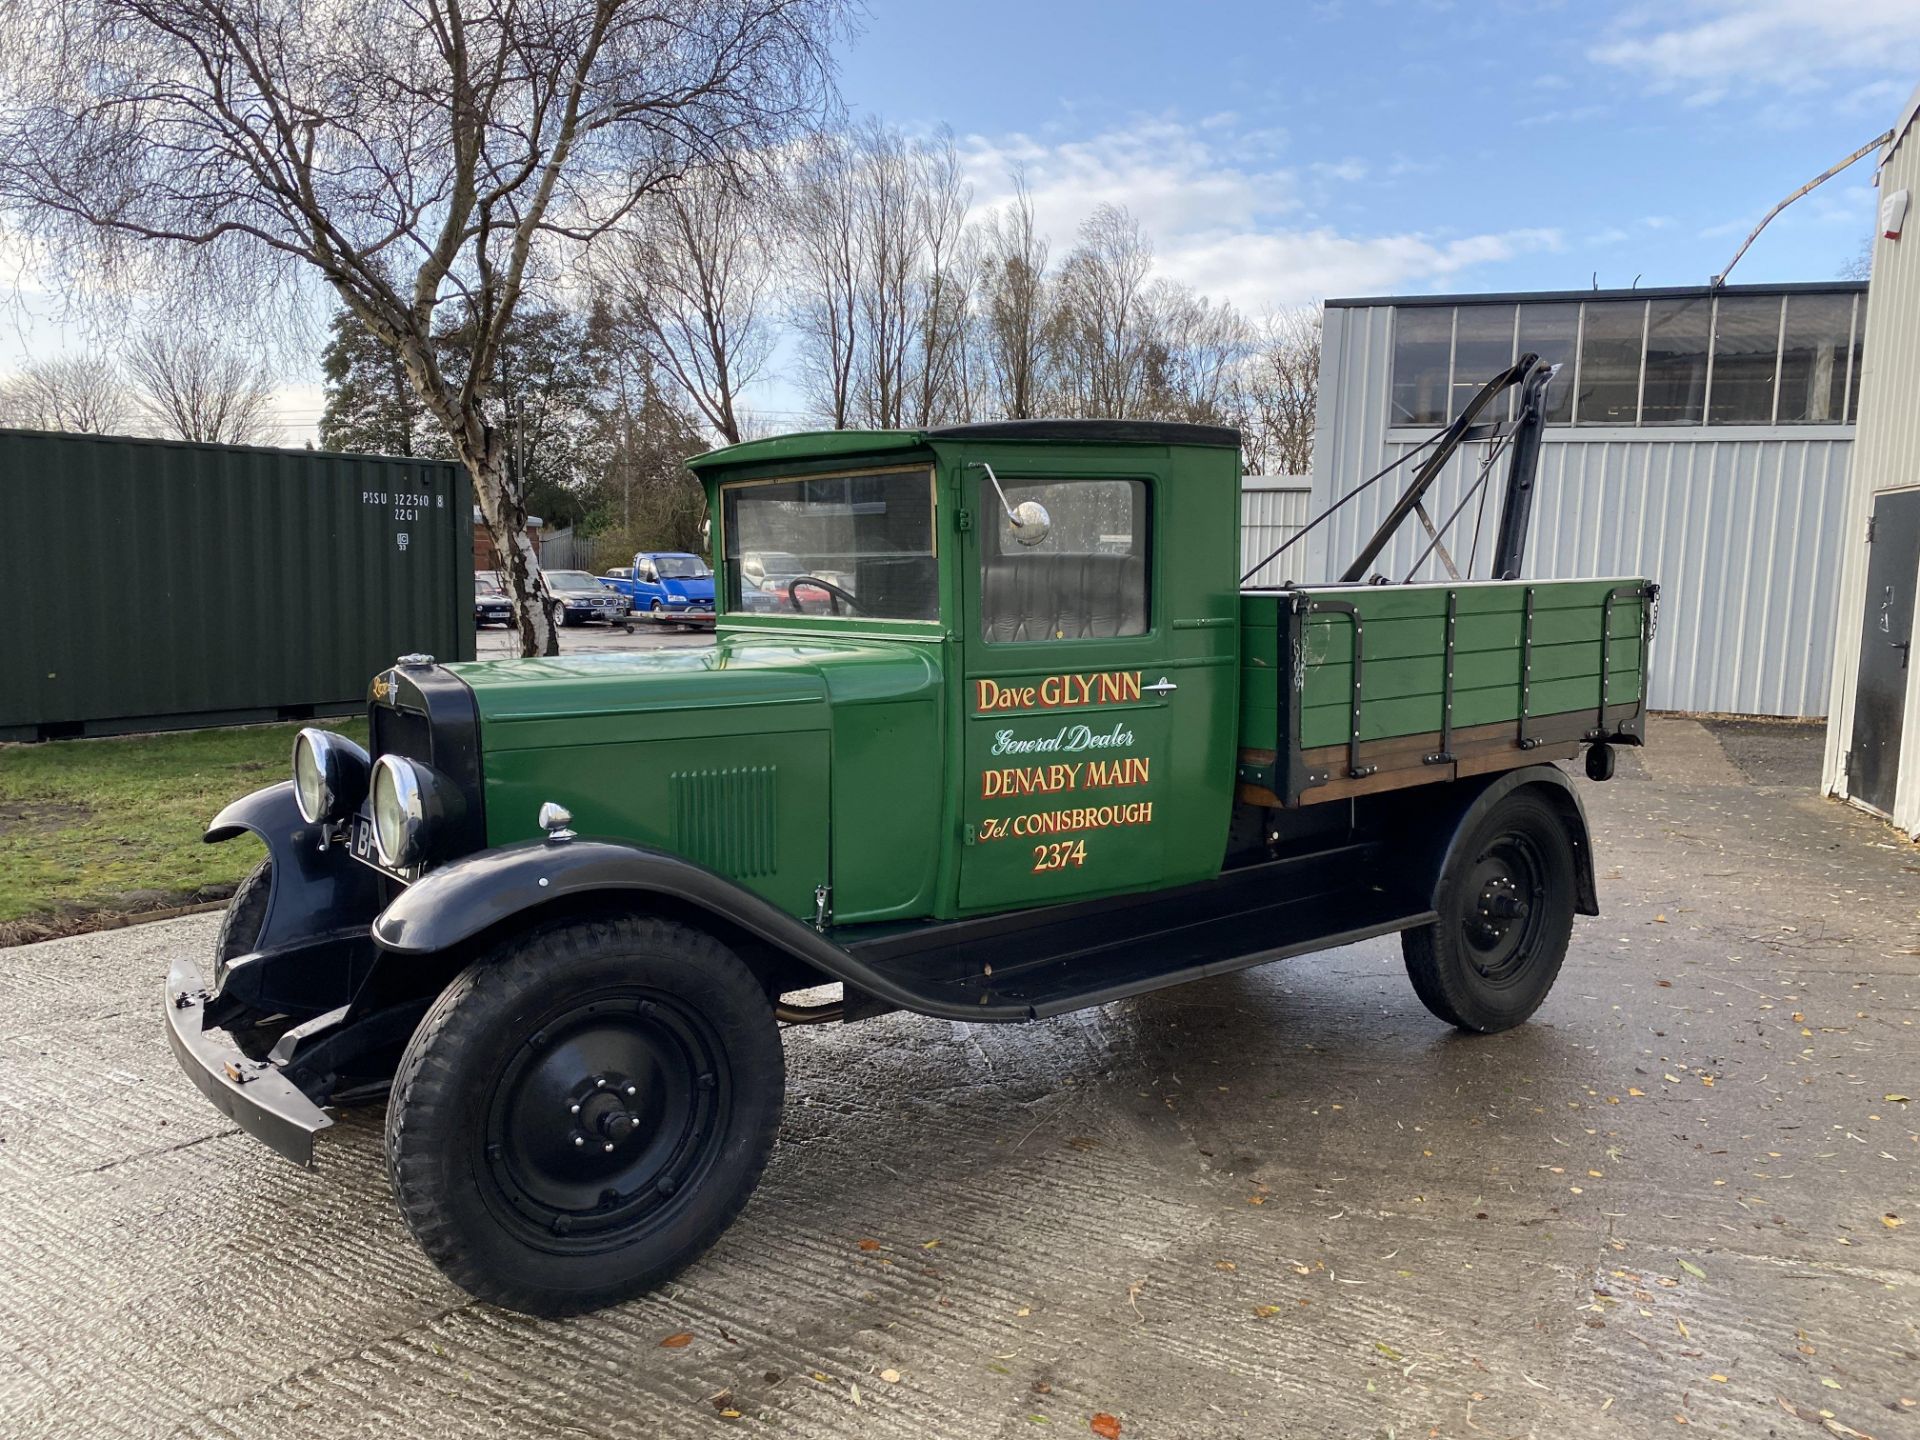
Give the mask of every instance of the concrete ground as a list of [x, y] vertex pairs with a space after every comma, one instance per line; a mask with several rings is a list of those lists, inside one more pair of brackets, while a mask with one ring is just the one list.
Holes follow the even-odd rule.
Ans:
[[720, 1245], [667, 1292], [582, 1320], [540, 1323], [468, 1301], [421, 1259], [389, 1203], [376, 1113], [358, 1112], [324, 1138], [315, 1170], [296, 1170], [235, 1131], [174, 1071], [157, 1010], [168, 955], [210, 946], [218, 917], [198, 917], [0, 953], [0, 1436], [684, 1436], [726, 1431], [811, 1436], [987, 1437], [1120, 1430], [1128, 1437], [1638, 1437], [1686, 1426], [1737, 1436], [1920, 1436], [1920, 1135], [1909, 1096], [1920, 1096], [1920, 854], [1875, 821], [1816, 797], [1817, 731], [1665, 721], [1610, 785], [1589, 787], [1605, 915], [1580, 922], [1564, 977], [1534, 1024], [1497, 1038], [1455, 1036], [1418, 1007], [1391, 941], [1375, 942], [1015, 1030], [905, 1017], [788, 1032], [791, 1107], [759, 1196]]
[[[691, 630], [669, 623], [656, 623], [645, 619], [634, 621], [631, 635], [621, 627], [601, 623], [564, 627], [561, 633], [561, 646], [564, 653], [582, 653], [701, 646], [712, 644], [712, 629]], [[484, 660], [511, 656], [518, 653], [516, 636], [508, 628], [490, 627], [476, 630], [476, 658]]]

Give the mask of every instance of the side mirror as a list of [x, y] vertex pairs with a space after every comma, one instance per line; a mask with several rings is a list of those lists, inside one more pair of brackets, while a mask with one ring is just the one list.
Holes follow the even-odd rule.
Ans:
[[1026, 500], [1015, 506], [1009, 514], [1013, 527], [1012, 536], [1017, 543], [1023, 546], [1033, 546], [1042, 543], [1050, 532], [1051, 522], [1049, 512], [1038, 501]]

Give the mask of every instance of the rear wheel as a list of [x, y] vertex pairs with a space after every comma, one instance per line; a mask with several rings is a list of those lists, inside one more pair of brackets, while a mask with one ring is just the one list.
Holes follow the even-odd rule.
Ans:
[[421, 1021], [395, 1077], [386, 1130], [388, 1168], [404, 1217], [426, 1253], [457, 1285], [480, 1298], [531, 1314], [573, 1314], [620, 1301], [658, 1285], [703, 1253], [738, 1215], [758, 1182], [777, 1131], [784, 1088], [783, 1054], [771, 1006], [759, 981], [734, 953], [706, 934], [671, 921], [633, 918], [576, 922], [518, 937], [462, 973]]
[[1523, 1023], [1543, 1002], [1558, 975], [1570, 941], [1576, 898], [1576, 859], [1563, 822], [1547, 802], [1520, 790], [1498, 804], [1466, 839], [1442, 883], [1438, 922], [1401, 936], [1407, 972], [1422, 1003], [1437, 1017], [1463, 1030], [1491, 1034]]

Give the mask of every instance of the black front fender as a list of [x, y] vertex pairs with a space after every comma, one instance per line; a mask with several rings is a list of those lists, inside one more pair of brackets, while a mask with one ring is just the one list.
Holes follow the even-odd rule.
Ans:
[[273, 865], [270, 901], [256, 948], [264, 952], [307, 942], [318, 936], [369, 923], [380, 907], [379, 877], [371, 869], [354, 861], [344, 846], [324, 844], [321, 828], [301, 818], [290, 779], [254, 792], [229, 804], [211, 821], [203, 835], [204, 843], [219, 843], [247, 831], [255, 834], [266, 843]]
[[[628, 843], [583, 839], [560, 843], [529, 841], [472, 855], [433, 869], [397, 897], [373, 922], [373, 938], [384, 952], [421, 958], [444, 952], [497, 927], [566, 897], [591, 895], [662, 896], [709, 913], [770, 946], [889, 1005], [937, 1015], [947, 1011], [928, 1007], [927, 998], [848, 952], [826, 936], [727, 877], [674, 854]], [[953, 1007], [950, 1018], [979, 1018], [965, 1007]]]
[[217, 963], [214, 979], [221, 996], [214, 1022], [238, 1008], [310, 1013], [345, 1002], [365, 972], [372, 953], [366, 935], [382, 900], [379, 875], [351, 858], [343, 844], [324, 844], [321, 829], [300, 817], [291, 780], [253, 792], [225, 807], [205, 829], [204, 842], [218, 843], [250, 831], [266, 844], [272, 864], [270, 894], [264, 920], [252, 953]]

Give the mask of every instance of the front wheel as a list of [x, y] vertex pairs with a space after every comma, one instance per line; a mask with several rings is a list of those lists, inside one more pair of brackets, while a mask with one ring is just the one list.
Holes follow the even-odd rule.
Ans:
[[1496, 805], [1467, 838], [1442, 881], [1438, 922], [1402, 934], [1403, 956], [1418, 998], [1436, 1017], [1470, 1033], [1495, 1033], [1521, 1024], [1543, 1003], [1561, 968], [1571, 937], [1576, 898], [1576, 860], [1566, 829], [1559, 815], [1541, 798], [1518, 790]]
[[388, 1169], [403, 1215], [424, 1251], [454, 1282], [475, 1296], [527, 1314], [579, 1313], [623, 1300], [657, 1286], [703, 1253], [738, 1215], [755, 1187], [773, 1145], [783, 1099], [784, 1063], [777, 1026], [763, 986], [733, 952], [703, 932], [659, 919], [572, 922], [515, 938], [464, 971], [423, 1018], [395, 1076], [386, 1130]]

